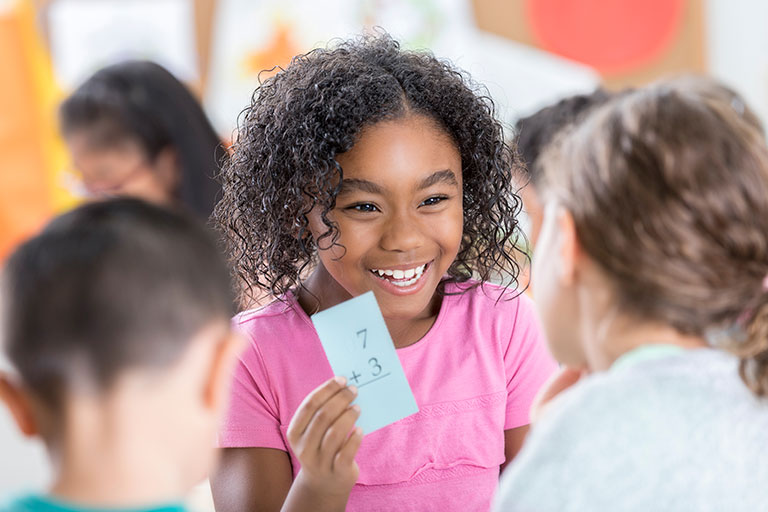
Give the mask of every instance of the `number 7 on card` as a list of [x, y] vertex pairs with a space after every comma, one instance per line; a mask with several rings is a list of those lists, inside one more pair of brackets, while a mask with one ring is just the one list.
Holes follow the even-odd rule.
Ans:
[[362, 410], [357, 424], [367, 434], [417, 412], [418, 408], [385, 323], [372, 292], [367, 293], [312, 316], [312, 320], [334, 374], [346, 377], [349, 384], [358, 387], [358, 396], [355, 402]]

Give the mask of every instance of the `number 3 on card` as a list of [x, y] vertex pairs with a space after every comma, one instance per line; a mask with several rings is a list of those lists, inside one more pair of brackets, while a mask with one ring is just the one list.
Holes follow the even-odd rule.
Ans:
[[418, 407], [373, 293], [369, 292], [314, 315], [312, 319], [334, 375], [342, 375], [359, 388], [357, 403], [361, 409], [361, 415], [357, 423], [367, 434], [417, 412]]

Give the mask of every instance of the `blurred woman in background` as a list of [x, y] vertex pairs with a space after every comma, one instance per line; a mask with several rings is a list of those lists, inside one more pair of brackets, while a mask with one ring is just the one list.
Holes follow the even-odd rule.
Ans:
[[156, 63], [144, 61], [129, 61], [107, 67], [97, 72], [81, 85], [62, 105], [60, 111], [61, 129], [76, 168], [89, 195], [98, 197], [123, 195], [137, 197], [157, 203], [182, 207], [204, 219], [209, 217], [221, 188], [214, 178], [225, 155], [221, 142], [198, 102], [186, 87], [169, 72]]

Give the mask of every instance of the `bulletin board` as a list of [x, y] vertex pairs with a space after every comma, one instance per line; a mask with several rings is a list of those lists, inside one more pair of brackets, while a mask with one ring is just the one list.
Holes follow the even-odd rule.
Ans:
[[706, 68], [704, 4], [701, 0], [472, 0], [477, 23], [480, 29], [587, 64], [598, 71], [609, 88], [619, 88], [631, 85], [641, 85], [668, 74], [686, 72], [704, 72]]
[[[192, 80], [184, 80], [187, 84], [198, 96], [202, 97], [208, 80], [209, 61], [213, 24], [217, 0], [183, 0], [191, 4], [193, 15], [193, 43], [195, 47], [197, 76]], [[64, 0], [33, 0], [38, 19], [38, 24], [41, 29], [42, 35], [50, 53], [51, 49], [51, 25], [50, 14], [56, 3]], [[121, 0], [127, 4], [132, 0]], [[90, 0], [96, 4], [100, 0]]]

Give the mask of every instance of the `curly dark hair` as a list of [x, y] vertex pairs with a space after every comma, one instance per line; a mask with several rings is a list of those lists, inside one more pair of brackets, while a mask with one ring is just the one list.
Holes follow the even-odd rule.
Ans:
[[460, 153], [462, 162], [464, 223], [462, 244], [439, 291], [448, 282], [465, 282], [474, 276], [482, 282], [492, 279], [516, 285], [519, 268], [513, 255], [519, 233], [516, 215], [522, 205], [510, 180], [518, 160], [512, 148], [505, 142], [502, 125], [494, 118], [494, 105], [485, 90], [470, 80], [465, 74], [427, 52], [406, 51], [385, 32], [348, 40], [295, 57], [288, 67], [262, 82], [254, 93], [250, 104], [241, 114], [232, 154], [221, 174], [224, 194], [214, 211], [213, 220], [223, 233], [236, 275], [241, 283], [243, 304], [253, 297], [254, 287], [278, 297], [301, 282], [301, 278], [314, 261], [317, 244], [309, 232], [307, 214], [317, 205], [322, 206], [322, 217], [329, 229], [321, 236], [336, 244], [339, 232], [327, 216], [334, 206], [344, 172], [335, 156], [352, 148], [364, 127], [414, 113], [429, 117], [450, 135]]

